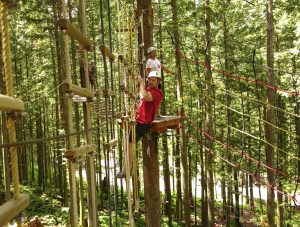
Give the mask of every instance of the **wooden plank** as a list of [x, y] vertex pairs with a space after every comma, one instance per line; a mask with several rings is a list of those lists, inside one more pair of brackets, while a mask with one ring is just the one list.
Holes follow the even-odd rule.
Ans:
[[19, 99], [13, 97], [0, 94], [0, 111], [12, 112], [13, 111], [23, 111], [24, 109], [24, 103]]
[[161, 118], [154, 121], [150, 129], [150, 131], [161, 132], [163, 132], [167, 130], [168, 129], [174, 129], [178, 128], [180, 123], [182, 119], [180, 116], [161, 116]]
[[91, 144], [89, 145], [85, 145], [80, 147], [74, 148], [71, 150], [67, 150], [64, 154], [64, 156], [68, 159], [72, 159], [72, 160], [76, 158], [87, 154], [91, 152], [96, 150], [96, 146], [95, 144]]
[[61, 87], [65, 92], [70, 93], [75, 93], [73, 94], [78, 95], [82, 97], [86, 97], [88, 99], [93, 99], [94, 95], [92, 91], [86, 88], [83, 88], [79, 86], [75, 85], [71, 83], [66, 83], [68, 82], [61, 84]]
[[71, 38], [76, 40], [79, 42], [80, 46], [88, 50], [91, 50], [92, 42], [87, 37], [71, 24], [68, 20], [64, 19], [59, 19], [56, 23], [57, 26], [61, 28], [59, 29], [66, 31], [66, 32]]
[[4, 226], [20, 213], [28, 206], [30, 202], [30, 198], [29, 196], [21, 193], [18, 199], [12, 199], [0, 206], [0, 226]]
[[104, 46], [106, 45], [101, 44], [99, 48], [102, 53], [112, 61], [114, 61], [115, 57], [113, 53], [112, 54], [108, 47]]
[[112, 147], [116, 146], [117, 142], [117, 139], [113, 139], [107, 143], [104, 144], [104, 148], [108, 150], [110, 150]]

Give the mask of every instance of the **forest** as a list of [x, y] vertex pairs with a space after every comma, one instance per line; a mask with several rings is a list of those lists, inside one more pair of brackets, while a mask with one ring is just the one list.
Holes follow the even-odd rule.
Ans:
[[[84, 0], [0, 0], [0, 7], [0, 174], [0, 226], [201, 226], [205, 227], [226, 226], [279, 226], [300, 226], [300, 115], [299, 111], [300, 61], [300, 2], [295, 0]], [[138, 142], [130, 142], [135, 133], [137, 103], [142, 90], [137, 78], [139, 74], [146, 81], [146, 61], [150, 55], [149, 47], [154, 47], [162, 66], [160, 85], [162, 97], [158, 113], [146, 135]], [[117, 172], [126, 169], [126, 178], [117, 179]]]

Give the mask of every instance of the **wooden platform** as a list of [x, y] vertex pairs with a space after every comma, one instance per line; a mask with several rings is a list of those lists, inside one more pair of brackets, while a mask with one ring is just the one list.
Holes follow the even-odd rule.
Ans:
[[175, 129], [179, 127], [179, 123], [181, 122], [181, 116], [161, 116], [159, 117], [154, 119], [153, 123], [150, 129], [150, 131], [155, 132], [163, 132], [167, 130], [168, 129]]

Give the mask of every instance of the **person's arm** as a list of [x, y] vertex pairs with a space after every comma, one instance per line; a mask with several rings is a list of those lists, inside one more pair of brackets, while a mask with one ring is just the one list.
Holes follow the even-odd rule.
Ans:
[[143, 78], [139, 75], [138, 78], [138, 82], [140, 83], [140, 87], [139, 94], [141, 100], [144, 101], [153, 101], [153, 98], [150, 92], [147, 92], [145, 88], [145, 83]]

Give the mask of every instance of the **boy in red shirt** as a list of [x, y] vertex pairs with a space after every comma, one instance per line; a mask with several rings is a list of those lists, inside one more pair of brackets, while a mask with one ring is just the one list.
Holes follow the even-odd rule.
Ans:
[[[154, 117], [159, 107], [160, 103], [162, 99], [162, 93], [158, 86], [160, 82], [161, 78], [157, 71], [151, 71], [148, 76], [148, 86], [146, 89], [144, 80], [138, 75], [138, 81], [140, 85], [140, 92], [139, 90], [140, 101], [136, 114], [136, 143], [143, 136], [148, 132], [154, 119]], [[129, 139], [129, 146], [128, 153], [130, 166], [132, 166], [132, 137], [130, 132]], [[117, 175], [118, 178], [123, 178], [126, 176], [124, 167]]]

